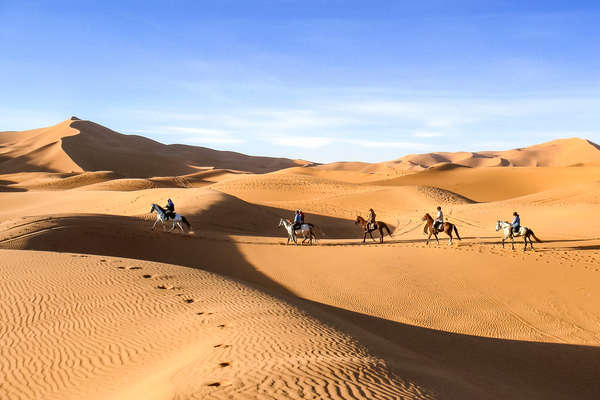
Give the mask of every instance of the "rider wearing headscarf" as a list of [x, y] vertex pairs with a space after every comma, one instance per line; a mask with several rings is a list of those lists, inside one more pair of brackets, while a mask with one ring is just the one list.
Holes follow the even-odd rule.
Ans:
[[166, 215], [165, 215], [167, 219], [171, 218], [175, 218], [175, 208], [174, 204], [170, 198], [169, 198], [165, 207], [166, 211]]
[[511, 235], [514, 234], [518, 234], [518, 233], [520, 229], [520, 218], [519, 214], [515, 211], [513, 214], [514, 218], [512, 224], [511, 222], [512, 230]]
[[376, 229], [376, 215], [372, 207], [369, 210], [368, 219], [367, 217], [368, 222], [371, 226], [372, 229]]

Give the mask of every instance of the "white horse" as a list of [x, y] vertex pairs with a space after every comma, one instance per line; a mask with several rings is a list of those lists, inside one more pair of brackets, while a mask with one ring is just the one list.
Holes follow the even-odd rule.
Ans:
[[317, 237], [314, 231], [315, 227], [311, 224], [306, 223], [302, 223], [300, 229], [293, 230], [294, 223], [287, 219], [281, 218], [280, 220], [279, 227], [284, 226], [288, 233], [288, 239], [286, 245], [290, 243], [291, 239], [297, 246], [297, 236], [298, 232], [302, 233], [304, 239], [303, 239], [302, 243], [303, 245], [308, 239], [311, 246], [312, 244], [313, 237], [317, 243]]
[[[165, 210], [157, 204], [153, 203], [151, 208], [150, 213], [156, 211], [157, 215], [157, 218], [155, 222], [152, 227], [152, 230], [154, 230], [156, 225], [160, 220], [163, 226], [163, 231], [165, 231], [165, 223], [167, 219]], [[179, 214], [175, 214], [175, 218], [173, 218], [173, 225], [169, 232], [173, 231], [177, 225], [180, 229], [184, 232], [181, 222], [182, 222], [186, 225], [188, 229], [191, 229], [191, 225], [184, 216]]]
[[512, 230], [512, 225], [508, 222], [498, 220], [497, 222], [496, 231], [503, 229], [504, 234], [504, 238], [502, 240], [502, 245], [504, 249], [504, 241], [510, 237], [512, 241], [512, 248], [514, 251], [514, 236], [523, 236], [525, 245], [523, 251], [526, 251], [527, 247], [527, 241], [529, 241], [531, 249], [534, 250], [532, 243], [531, 236], [538, 242], [542, 242], [539, 238], [538, 239], [532, 230], [524, 226], [520, 226], [519, 231], [511, 234]]

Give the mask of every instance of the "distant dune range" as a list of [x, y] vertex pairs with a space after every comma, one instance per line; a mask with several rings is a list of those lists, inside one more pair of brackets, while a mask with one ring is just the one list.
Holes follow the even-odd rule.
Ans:
[[124, 177], [133, 178], [145, 178], [159, 176], [173, 176], [189, 174], [208, 168], [236, 169], [257, 173], [264, 173], [298, 165], [304, 165], [306, 162], [281, 158], [253, 157], [234, 152], [218, 151], [201, 147], [182, 145], [165, 145], [141, 136], [121, 134], [90, 121], [84, 121], [73, 117], [52, 127], [20, 132], [0, 132], [0, 139], [0, 171], [4, 173], [32, 171], [57, 172], [111, 171]]
[[[414, 154], [382, 163], [342, 162], [321, 165], [301, 160], [249, 156], [184, 145], [165, 145], [139, 136], [123, 135], [89, 121], [72, 118], [50, 128], [0, 133], [0, 287], [0, 399], [196, 398], [287, 399], [599, 399], [600, 391], [600, 225], [595, 217], [600, 207], [600, 148], [585, 139], [564, 139], [511, 151]], [[522, 241], [502, 249], [496, 221], [509, 219], [515, 210], [543, 242], [534, 242], [535, 251], [522, 252]], [[284, 246], [287, 234], [278, 225], [281, 218], [291, 218], [298, 208], [320, 229], [317, 246]], [[149, 213], [151, 203], [163, 204], [169, 196], [193, 227], [187, 233], [150, 230], [156, 215]], [[455, 224], [463, 240], [449, 246], [445, 234], [428, 246], [424, 242], [422, 216], [442, 206], [447, 220]], [[383, 245], [362, 242], [362, 231], [354, 222], [357, 215], [365, 215], [371, 206], [392, 229], [393, 237], [385, 236]]]

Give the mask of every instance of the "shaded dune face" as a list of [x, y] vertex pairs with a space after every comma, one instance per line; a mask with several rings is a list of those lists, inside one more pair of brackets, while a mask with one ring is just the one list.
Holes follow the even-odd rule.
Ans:
[[[122, 135], [97, 124], [73, 118], [55, 126], [31, 131], [0, 133], [0, 197], [9, 207], [0, 208], [0, 344], [0, 398], [96, 399], [113, 398], [177, 398], [486, 399], [600, 399], [600, 311], [600, 225], [590, 220], [600, 205], [600, 147], [590, 142], [572, 138], [504, 152], [429, 153], [382, 163], [343, 162], [319, 165], [292, 160], [256, 157], [189, 146], [162, 144], [140, 136]], [[502, 247], [495, 223], [509, 218], [515, 209], [542, 240], [533, 251], [513, 251]], [[278, 224], [281, 218], [291, 218], [297, 208], [305, 211], [307, 221], [320, 228], [317, 246], [285, 246], [287, 234]], [[433, 214], [440, 204], [448, 221], [456, 225], [463, 241], [425, 244], [423, 214]], [[171, 197], [193, 227], [185, 232], [150, 230], [157, 216], [148, 212], [152, 203], [164, 204]], [[372, 206], [391, 231], [382, 244], [364, 238], [355, 217], [364, 216]]]
[[61, 172], [112, 171], [124, 177], [135, 178], [145, 178], [157, 176], [174, 176], [194, 173], [203, 168], [214, 168], [235, 169], [257, 173], [263, 173], [304, 164], [304, 162], [282, 158], [254, 157], [233, 152], [219, 151], [201, 147], [181, 145], [165, 145], [141, 136], [121, 134], [95, 123], [72, 118], [52, 127], [22, 132], [0, 132], [0, 144], [4, 147], [0, 157], [0, 172], [7, 173], [30, 171]]

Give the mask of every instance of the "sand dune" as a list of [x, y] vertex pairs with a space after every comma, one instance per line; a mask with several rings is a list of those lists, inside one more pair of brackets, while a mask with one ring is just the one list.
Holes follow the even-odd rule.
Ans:
[[334, 163], [306, 168], [323, 177], [331, 176], [344, 181], [344, 175], [339, 172], [346, 172], [346, 179], [355, 179], [365, 182], [369, 182], [417, 173], [433, 167], [442, 168], [454, 168], [454, 166], [473, 167], [564, 167], [580, 165], [598, 165], [600, 161], [600, 147], [596, 144], [587, 140], [578, 138], [562, 139], [518, 149], [503, 151], [457, 152], [452, 153], [442, 152], [408, 155], [392, 161], [377, 163], [358, 163], [354, 162]]
[[[0, 246], [0, 313], [0, 399], [171, 398], [498, 399], [596, 399], [600, 397], [600, 305], [596, 294], [600, 288], [600, 225], [594, 221], [600, 202], [599, 147], [585, 140], [569, 139], [503, 152], [434, 153], [408, 156], [385, 163], [337, 163], [300, 167], [301, 161], [252, 157], [185, 146], [166, 146], [142, 137], [119, 134], [91, 122], [72, 119], [50, 128], [0, 134]], [[317, 246], [285, 246], [286, 232], [277, 224], [300, 207], [319, 229]], [[515, 210], [543, 242], [534, 242], [535, 251], [522, 252], [523, 241], [502, 248], [496, 222], [509, 219]], [[441, 204], [447, 220], [455, 224], [462, 239], [449, 246], [445, 235], [427, 246], [423, 233], [423, 214], [433, 212]], [[150, 229], [157, 215], [149, 213], [151, 203], [165, 204], [167, 197], [175, 200], [177, 210], [192, 223], [186, 233]], [[353, 221], [372, 206], [394, 232], [382, 245], [362, 242], [362, 231]]]
[[190, 174], [205, 168], [236, 169], [258, 173], [262, 173], [299, 165], [305, 165], [306, 161], [264, 157], [252, 157], [238, 153], [212, 150], [207, 148], [182, 145], [165, 145], [141, 136], [121, 134], [90, 121], [84, 121], [74, 117], [52, 127], [20, 132], [0, 132], [0, 145], [2, 149], [0, 156], [0, 172], [7, 173], [30, 171], [57, 172], [111, 171], [128, 178], [144, 178], [167, 175], [172, 176]]
[[1, 250], [4, 262], [0, 266], [2, 292], [6, 299], [0, 306], [4, 321], [0, 343], [0, 371], [3, 376], [0, 397], [8, 399], [33, 398], [55, 399], [158, 398], [228, 398], [247, 395], [249, 387], [263, 398], [302, 398], [308, 396], [344, 398], [355, 392], [370, 398], [419, 398], [424, 389], [392, 373], [383, 360], [371, 354], [349, 336], [290, 305], [245, 285], [200, 270], [136, 260], [83, 255]]
[[434, 168], [415, 174], [376, 182], [372, 184], [387, 186], [422, 185], [428, 185], [435, 186], [455, 192], [477, 201], [494, 201], [507, 199], [548, 190], [554, 188], [594, 182], [600, 177], [600, 167], [555, 167], [551, 168], [535, 167], [517, 168]]

